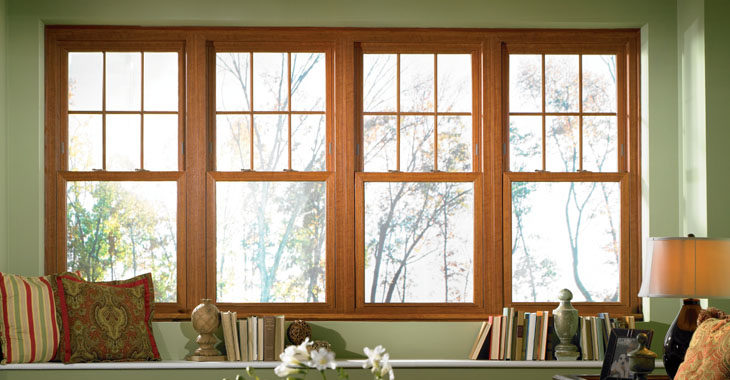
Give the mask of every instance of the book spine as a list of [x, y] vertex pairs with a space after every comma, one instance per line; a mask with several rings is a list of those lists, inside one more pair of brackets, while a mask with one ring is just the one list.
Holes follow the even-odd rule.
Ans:
[[285, 347], [285, 316], [281, 315], [276, 317], [276, 325], [275, 348], [275, 359], [273, 360], [278, 360], [280, 356], [284, 351]]
[[262, 361], [264, 356], [263, 348], [264, 332], [264, 317], [257, 317], [257, 360]]
[[238, 321], [239, 341], [241, 357], [241, 361], [249, 361], [248, 346], [248, 319], [242, 319]]
[[224, 344], [226, 351], [226, 357], [228, 361], [235, 361], [235, 349], [232, 345], [233, 340], [232, 336], [231, 325], [231, 312], [221, 312], [221, 323], [222, 327]]
[[264, 319], [264, 332], [263, 343], [264, 347], [263, 350], [264, 354], [263, 361], [275, 361], [275, 347], [276, 325], [276, 320], [274, 316], [265, 316]]
[[237, 312], [232, 312], [230, 320], [231, 325], [232, 337], [232, 342], [234, 347], [235, 355], [235, 361], [242, 361], [240, 349], [239, 336], [237, 322]]

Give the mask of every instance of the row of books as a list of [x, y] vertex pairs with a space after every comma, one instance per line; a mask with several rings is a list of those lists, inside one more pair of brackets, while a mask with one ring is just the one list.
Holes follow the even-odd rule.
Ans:
[[[501, 315], [488, 317], [482, 324], [480, 330], [469, 354], [469, 358], [473, 360], [555, 360], [554, 348], [560, 342], [554, 329], [554, 320], [549, 311], [521, 312], [507, 306]], [[595, 317], [586, 316], [580, 318], [579, 330], [573, 341], [581, 352], [580, 360], [603, 360], [612, 328], [635, 328], [634, 317], [609, 318], [608, 313], [600, 313]]]
[[604, 361], [606, 349], [607, 348], [612, 329], [619, 328], [635, 329], [635, 320], [634, 316], [626, 316], [618, 318], [610, 318], [608, 313], [600, 313], [596, 316], [581, 316], [579, 321], [578, 344], [580, 348], [582, 360], [595, 360]]
[[221, 312], [221, 322], [227, 361], [276, 361], [284, 350], [285, 342], [285, 316], [251, 316], [238, 320], [236, 312]]

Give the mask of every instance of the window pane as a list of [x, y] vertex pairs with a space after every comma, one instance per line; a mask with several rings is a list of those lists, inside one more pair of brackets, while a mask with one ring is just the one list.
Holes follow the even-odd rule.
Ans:
[[216, 109], [219, 111], [250, 111], [250, 53], [217, 53], [216, 76]]
[[365, 301], [371, 303], [434, 302], [471, 302], [473, 298], [473, 273], [474, 199], [472, 183], [389, 182], [389, 183], [365, 183], [365, 237]]
[[370, 172], [384, 172], [397, 169], [397, 129], [396, 116], [363, 116], [364, 144], [364, 170]]
[[163, 171], [178, 171], [178, 115], [156, 114], [146, 114], [144, 117], [144, 165], [146, 170]]
[[397, 56], [394, 54], [365, 54], [363, 57], [363, 111], [368, 112], [395, 112], [397, 109], [397, 99], [396, 95], [397, 91]]
[[68, 109], [72, 111], [82, 110], [93, 111], [100, 111], [102, 107], [103, 57], [103, 53], [97, 52], [91, 53], [68, 53]]
[[288, 167], [288, 115], [254, 115], [254, 169], [258, 171], [279, 171]]
[[434, 118], [430, 116], [401, 116], [401, 130], [400, 171], [416, 172], [431, 171], [434, 169]]
[[101, 115], [92, 115], [72, 114], [68, 116], [68, 169], [72, 171], [89, 171], [102, 168], [102, 122]]
[[139, 111], [141, 106], [141, 53], [106, 53], [106, 109], [113, 111]]
[[291, 80], [292, 102], [292, 110], [297, 111], [324, 111], [326, 98], [326, 78], [325, 53], [291, 53]]
[[141, 127], [140, 114], [108, 115], [106, 117], [106, 169], [112, 171], [131, 171], [140, 168], [140, 151], [141, 141], [140, 137]]
[[218, 182], [216, 186], [216, 212], [217, 302], [325, 302], [326, 234], [326, 185], [322, 182], [246, 182], [242, 183]]
[[472, 116], [438, 116], [438, 165], [440, 171], [472, 171]]
[[400, 84], [401, 88], [401, 112], [424, 112], [433, 111], [434, 107], [434, 54], [401, 54], [400, 72], [401, 72]]
[[583, 166], [584, 170], [599, 172], [616, 172], [618, 169], [618, 160], [616, 151], [618, 143], [618, 137], [617, 118], [614, 116], [603, 116], [599, 117], [587, 116], [583, 116]]
[[510, 112], [542, 112], [542, 59], [541, 55], [513, 55], [509, 55], [509, 104]]
[[326, 124], [324, 115], [300, 115], [294, 114], [292, 117], [292, 169], [300, 171], [321, 171], [325, 170], [325, 152]]
[[537, 170], [542, 170], [542, 116], [510, 116], [510, 158], [510, 170], [516, 172], [529, 172]]
[[583, 55], [582, 61], [583, 73], [583, 112], [616, 112], [617, 101], [616, 59], [616, 55]]
[[556, 172], [573, 172], [579, 170], [579, 118], [574, 116], [560, 116], [554, 117], [548, 116], [546, 120], [546, 170]]
[[468, 54], [440, 54], [437, 56], [438, 64], [437, 72], [438, 78], [438, 112], [472, 112], [472, 70], [471, 63], [472, 57]]
[[578, 55], [545, 55], [546, 105], [546, 112], [579, 112], [579, 107], [578, 89], [579, 85], [579, 62]]
[[172, 52], [144, 52], [144, 109], [147, 111], [178, 111], [178, 53]]
[[567, 288], [573, 291], [575, 302], [619, 302], [620, 195], [619, 183], [611, 182], [594, 183], [584, 182], [513, 182], [512, 190], [512, 302], [549, 302], [555, 300], [555, 289]]
[[287, 53], [254, 53], [254, 70], [253, 74], [254, 106], [254, 111], [283, 111], [288, 109], [288, 82], [287, 78], [288, 72]]
[[251, 169], [250, 158], [250, 115], [217, 115], [216, 120], [216, 163], [218, 171], [238, 171], [244, 169]]
[[88, 281], [104, 281], [124, 279], [148, 272], [152, 272], [155, 289], [155, 302], [176, 302], [177, 295], [177, 184], [173, 182], [69, 182], [67, 186], [67, 237], [67, 268], [71, 271], [79, 270]]

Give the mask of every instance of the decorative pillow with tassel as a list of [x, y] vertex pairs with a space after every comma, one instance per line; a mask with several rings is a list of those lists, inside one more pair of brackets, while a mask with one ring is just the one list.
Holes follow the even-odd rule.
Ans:
[[730, 316], [714, 308], [709, 309], [701, 311], [698, 321], [698, 326], [693, 336], [689, 347], [685, 355], [684, 361], [680, 366], [674, 380], [687, 380], [696, 379], [717, 380], [730, 379]]

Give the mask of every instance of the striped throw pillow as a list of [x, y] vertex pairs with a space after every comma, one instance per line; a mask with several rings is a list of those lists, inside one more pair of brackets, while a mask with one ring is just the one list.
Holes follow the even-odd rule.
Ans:
[[55, 356], [60, 337], [56, 316], [54, 297], [51, 285], [52, 276], [27, 277], [0, 272], [0, 338], [3, 355], [2, 364], [13, 363], [47, 362]]

